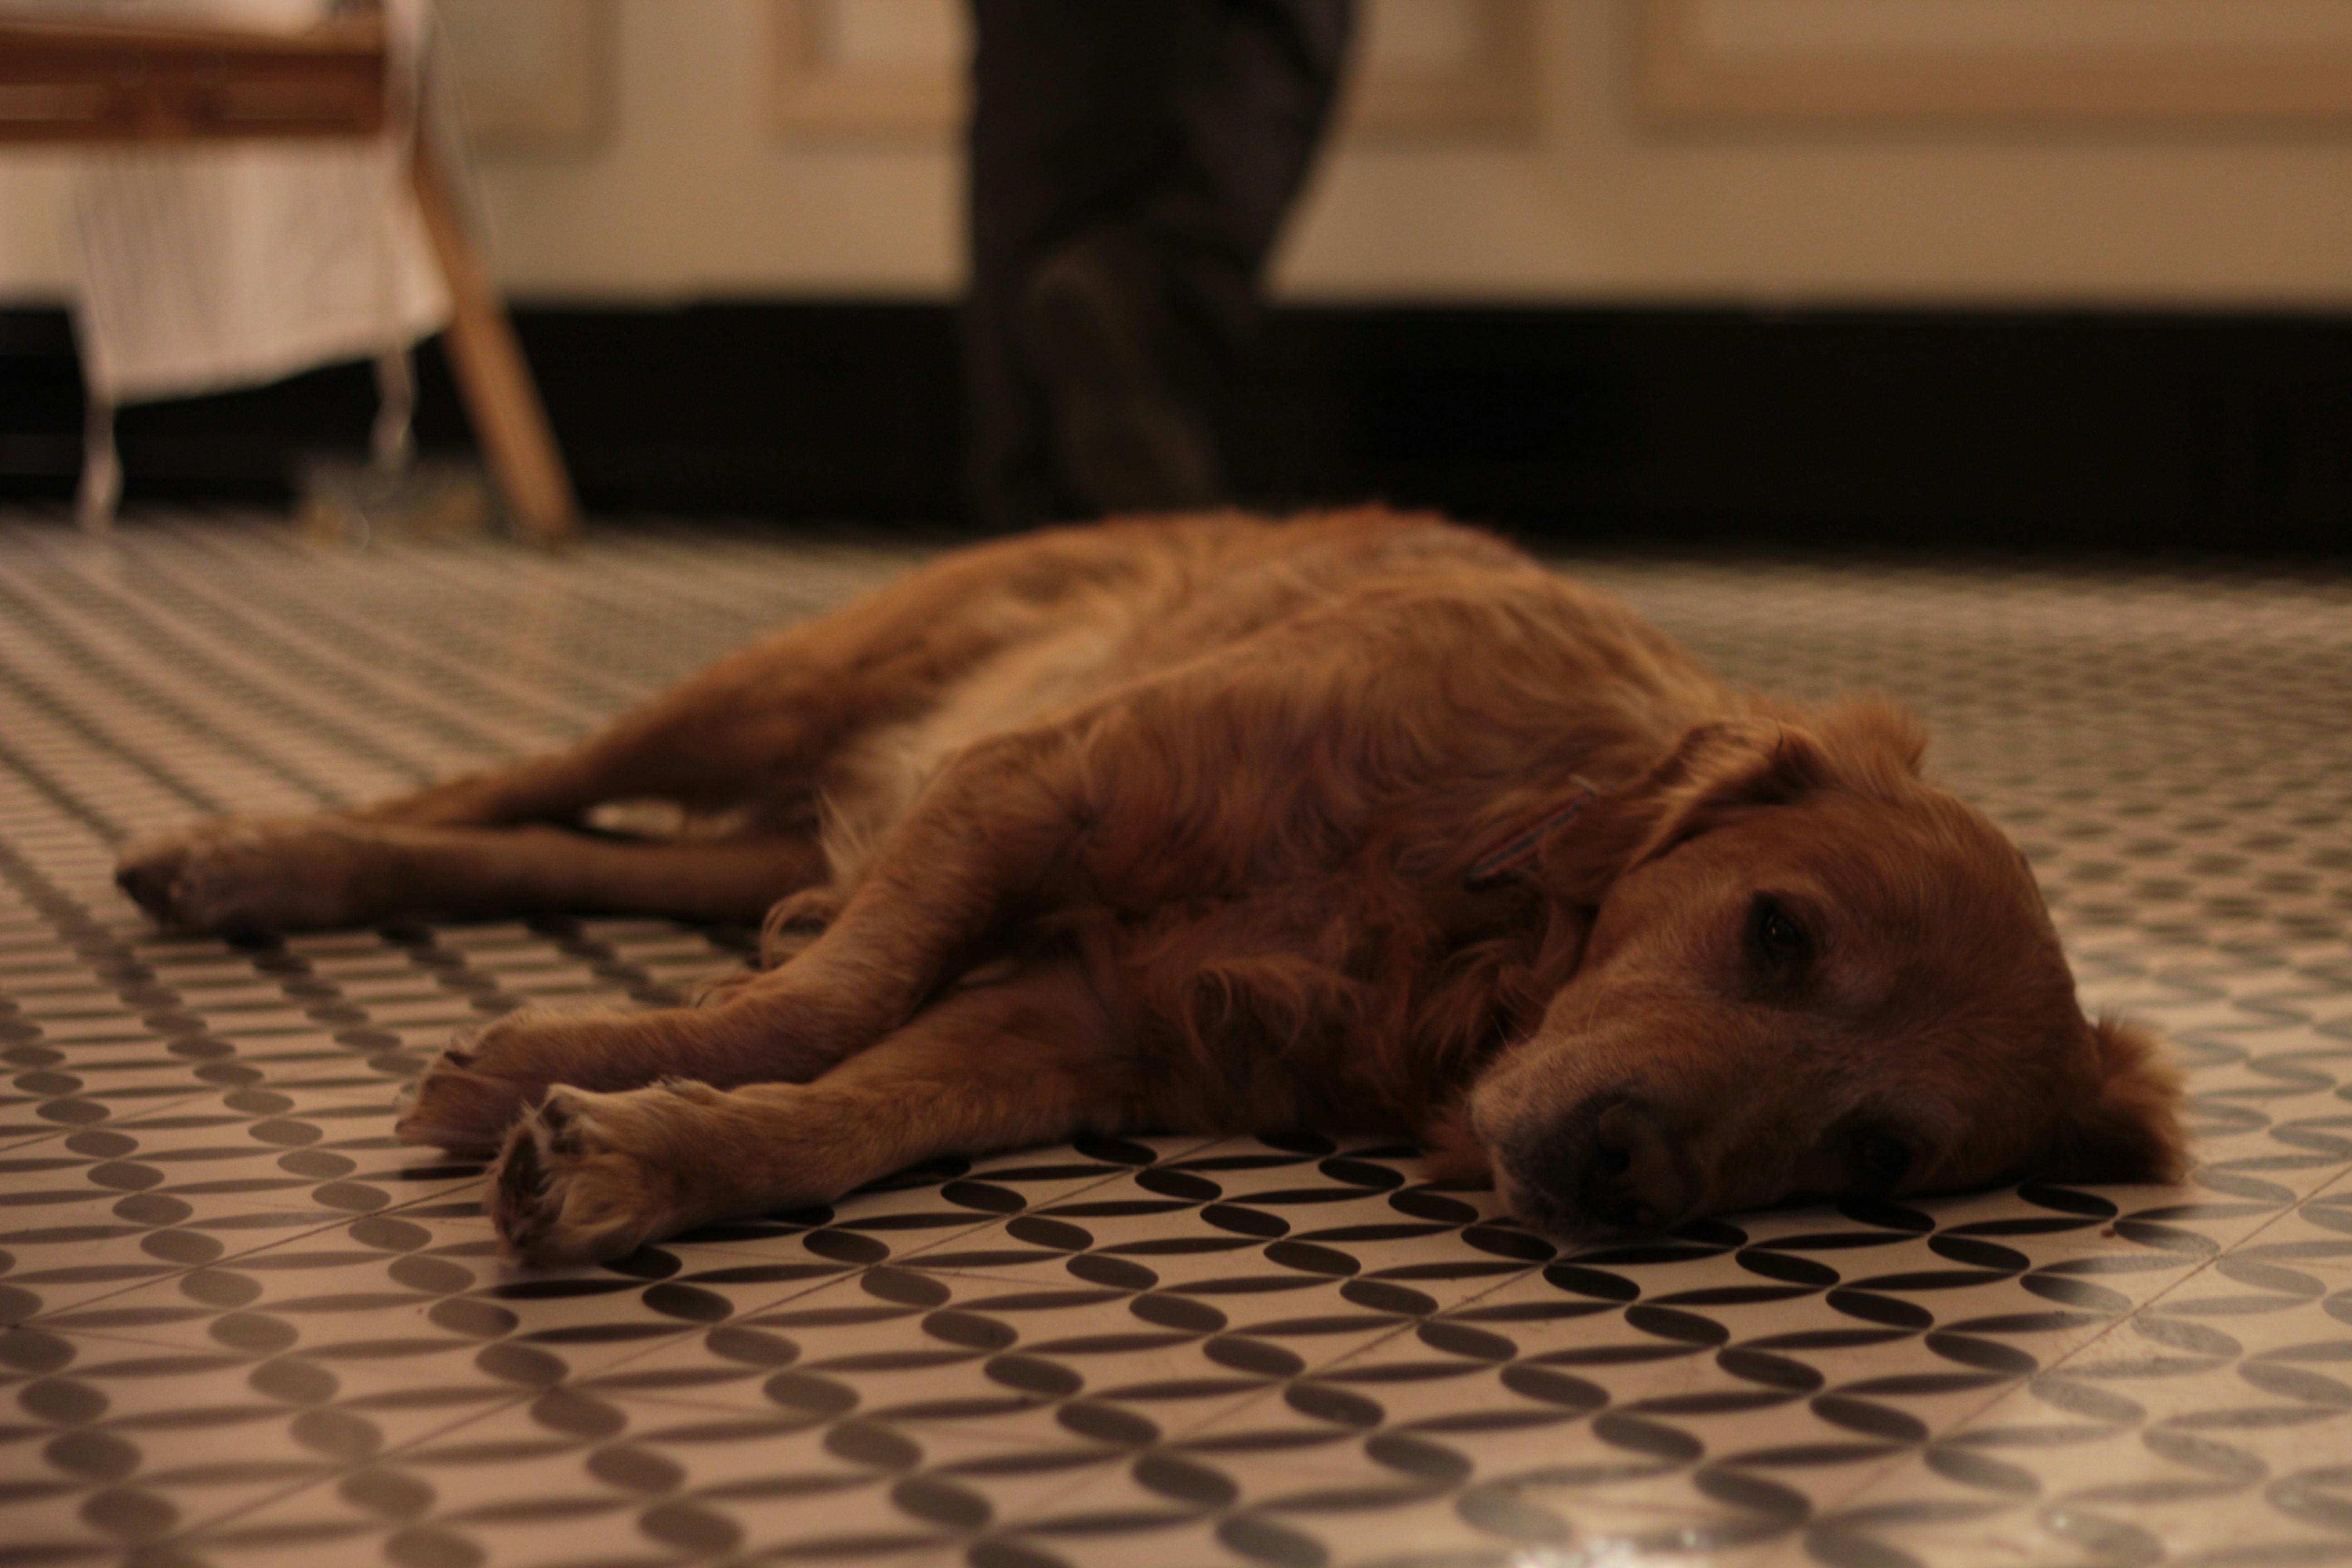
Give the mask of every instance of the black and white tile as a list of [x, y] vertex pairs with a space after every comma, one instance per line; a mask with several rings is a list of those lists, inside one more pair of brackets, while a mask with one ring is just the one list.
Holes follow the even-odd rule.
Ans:
[[745, 933], [622, 919], [424, 926], [226, 943], [155, 934], [110, 886], [113, 845], [199, 813], [343, 804], [567, 739], [760, 628], [833, 605], [910, 562], [911, 552], [716, 528], [611, 531], [553, 559], [479, 543], [320, 553], [259, 519], [146, 518], [104, 546], [29, 516], [0, 521], [0, 1563], [333, 1564], [1225, 1564], [1622, 1568], [1654, 1560], [1716, 1563], [2301, 1565], [2352, 1560], [2352, 579], [2223, 573], [1590, 561], [1572, 568], [1628, 596], [1736, 679], [1812, 697], [1860, 686], [1895, 692], [1934, 724], [1939, 772], [2013, 830], [2040, 869], [2090, 1001], [2163, 1026], [2190, 1071], [2201, 1166], [2183, 1189], [2036, 1187], [1922, 1203], [1739, 1215], [1568, 1257], [1499, 1215], [1490, 1194], [1424, 1182], [1410, 1150], [1356, 1139], [1111, 1140], [943, 1163], [822, 1208], [721, 1225], [603, 1268], [526, 1276], [501, 1265], [478, 1205], [480, 1170], [391, 1143], [390, 1097], [453, 1028], [530, 1001], [662, 1003], [741, 948]]

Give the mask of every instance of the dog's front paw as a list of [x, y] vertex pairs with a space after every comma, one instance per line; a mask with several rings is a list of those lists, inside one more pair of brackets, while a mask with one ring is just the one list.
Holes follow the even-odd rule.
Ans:
[[461, 1028], [449, 1044], [398, 1097], [394, 1133], [401, 1142], [436, 1146], [460, 1156], [488, 1160], [499, 1152], [508, 1131], [541, 1086], [497, 1072], [495, 1056], [485, 1061], [484, 1030]]
[[563, 1011], [534, 1006], [520, 1009], [479, 1027], [463, 1028], [402, 1096], [394, 1134], [403, 1142], [436, 1146], [483, 1159], [498, 1153], [517, 1118], [555, 1082], [609, 1090], [632, 1089], [656, 1079], [660, 1053], [640, 1037], [648, 1015], [607, 1009]]
[[318, 819], [277, 822], [232, 818], [135, 840], [120, 854], [116, 884], [159, 924], [179, 931], [218, 932], [309, 928], [347, 923], [359, 913], [357, 896], [363, 874], [381, 846], [361, 826]]
[[693, 1200], [695, 1143], [688, 1123], [721, 1095], [699, 1081], [668, 1079], [649, 1088], [606, 1095], [557, 1084], [511, 1128], [489, 1181], [487, 1204], [506, 1250], [519, 1261], [539, 1267], [610, 1260], [706, 1217]]

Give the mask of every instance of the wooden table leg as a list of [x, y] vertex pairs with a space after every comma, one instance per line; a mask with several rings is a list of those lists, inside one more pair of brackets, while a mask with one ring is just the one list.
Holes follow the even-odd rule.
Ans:
[[452, 364], [475, 431], [502, 496], [521, 533], [536, 542], [550, 542], [567, 537], [578, 526], [579, 511], [569, 478], [526, 362], [487, 268], [458, 217], [446, 180], [432, 153], [428, 136], [419, 135], [412, 165], [415, 189], [423, 218], [450, 295], [451, 319], [446, 336]]

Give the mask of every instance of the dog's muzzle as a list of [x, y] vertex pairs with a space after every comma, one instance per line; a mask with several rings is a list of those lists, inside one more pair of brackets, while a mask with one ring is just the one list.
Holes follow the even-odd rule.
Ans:
[[1535, 1211], [1524, 1216], [1548, 1229], [1572, 1234], [1603, 1228], [1648, 1232], [1672, 1229], [1698, 1209], [1702, 1189], [1685, 1144], [1643, 1100], [1623, 1093], [1595, 1096], [1522, 1152], [1506, 1156], [1509, 1188], [1521, 1205]]

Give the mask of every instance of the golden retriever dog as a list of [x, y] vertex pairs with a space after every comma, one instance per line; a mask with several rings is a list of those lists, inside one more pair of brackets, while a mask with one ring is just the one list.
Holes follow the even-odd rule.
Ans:
[[[771, 635], [573, 748], [368, 809], [292, 820], [225, 820], [131, 846], [119, 880], [160, 921], [205, 931], [350, 924], [395, 916], [607, 910], [765, 922], [760, 963], [679, 1009], [516, 1013], [451, 1046], [420, 1078], [397, 1127], [403, 1139], [495, 1158], [489, 1206], [511, 1252], [533, 1265], [610, 1258], [724, 1215], [826, 1202], [914, 1162], [1103, 1131], [1223, 1132], [1297, 1127], [1412, 1134], [1442, 1176], [1488, 1177], [1526, 1222], [1570, 1238], [1809, 1195], [1912, 1195], [2029, 1174], [2072, 1180], [2168, 1180], [2184, 1163], [2177, 1077], [2137, 1027], [2086, 1016], [2026, 860], [1982, 816], [1921, 777], [1922, 731], [1880, 700], [1811, 710], [1729, 689], [1627, 609], [1481, 532], [1371, 510], [1278, 522], [1223, 514], [1047, 531], [951, 553], [833, 615]], [[632, 838], [599, 827], [621, 803], [669, 802], [672, 830]]]

